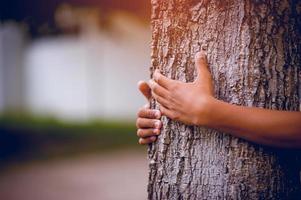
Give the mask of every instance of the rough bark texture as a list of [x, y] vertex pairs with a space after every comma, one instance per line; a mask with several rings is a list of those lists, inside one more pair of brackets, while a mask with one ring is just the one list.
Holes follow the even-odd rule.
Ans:
[[[210, 66], [214, 81], [216, 97], [232, 104], [261, 107], [280, 110], [299, 110], [301, 95], [301, 74], [300, 19], [301, 5], [299, 1], [277, 0], [273, 1], [247, 0], [152, 0], [152, 63], [151, 72], [158, 68], [168, 77], [186, 82], [190, 82], [194, 80], [196, 74], [194, 66], [194, 55], [203, 46], [207, 49]], [[254, 144], [227, 134], [199, 127], [187, 126], [162, 117], [163, 125], [162, 133], [155, 144], [151, 145], [149, 149], [150, 169], [148, 191], [148, 199], [187, 199], [191, 200], [198, 199], [301, 199], [300, 187], [300, 151], [271, 148]]]

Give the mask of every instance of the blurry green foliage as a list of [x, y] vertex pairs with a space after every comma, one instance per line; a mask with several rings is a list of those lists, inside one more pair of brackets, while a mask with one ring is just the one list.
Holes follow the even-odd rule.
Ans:
[[90, 152], [111, 150], [117, 148], [138, 147], [137, 143], [136, 130], [134, 122], [125, 122], [97, 120], [84, 123], [68, 122], [64, 122], [53, 118], [43, 117], [38, 117], [22, 114], [5, 114], [0, 117], [0, 161], [36, 159], [48, 159], [54, 157], [75, 155]]

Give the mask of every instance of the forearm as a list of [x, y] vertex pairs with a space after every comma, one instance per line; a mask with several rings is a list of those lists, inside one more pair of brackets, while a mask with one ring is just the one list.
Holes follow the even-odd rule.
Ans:
[[206, 126], [219, 130], [253, 142], [272, 146], [283, 147], [290, 147], [301, 148], [301, 113], [297, 112], [275, 111], [266, 109], [254, 108], [232, 105], [221, 101], [215, 100], [212, 103]]

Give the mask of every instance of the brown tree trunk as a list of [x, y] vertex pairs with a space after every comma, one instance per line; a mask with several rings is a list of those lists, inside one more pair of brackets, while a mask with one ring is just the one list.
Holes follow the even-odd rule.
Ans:
[[[203, 46], [207, 48], [208, 58], [215, 85], [215, 93], [217, 98], [232, 104], [261, 107], [280, 110], [299, 110], [301, 97], [301, 72], [300, 19], [301, 5], [300, 1], [277, 0], [272, 1], [254, 0], [152, 0], [152, 73], [157, 67], [168, 77], [186, 82], [192, 82], [196, 74], [193, 59], [195, 54]], [[150, 169], [148, 191], [148, 199], [166, 199], [171, 200], [186, 199], [301, 199], [300, 172], [301, 161], [297, 158], [301, 151], [272, 148], [255, 144], [223, 133], [201, 127], [187, 126], [163, 117], [163, 124], [162, 133], [155, 144], [151, 145], [149, 149]]]

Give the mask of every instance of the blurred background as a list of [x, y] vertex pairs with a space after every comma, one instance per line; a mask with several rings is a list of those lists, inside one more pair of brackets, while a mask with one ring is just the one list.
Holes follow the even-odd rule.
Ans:
[[137, 200], [146, 199], [147, 171], [147, 163], [146, 148], [138, 146], [134, 121], [137, 110], [146, 102], [137, 90], [137, 82], [142, 79], [148, 79], [149, 75], [151, 34], [149, 25], [150, 11], [150, 4], [148, 0], [50, 0], [46, 1], [36, 0], [2, 0], [0, 8], [0, 148], [0, 199], [11, 200], [49, 200], [72, 199]]

